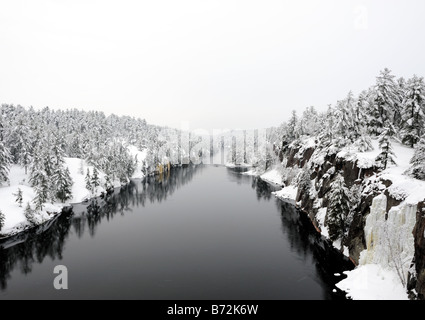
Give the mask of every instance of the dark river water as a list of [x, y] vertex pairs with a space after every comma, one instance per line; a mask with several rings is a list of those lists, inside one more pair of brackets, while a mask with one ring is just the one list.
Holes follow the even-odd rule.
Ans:
[[[345, 295], [339, 291], [334, 292], [335, 284], [343, 278], [334, 275], [353, 268], [350, 262], [331, 247], [315, 230], [306, 215], [297, 211], [294, 206], [276, 199], [271, 193], [272, 187], [260, 179], [239, 174], [221, 166], [198, 166], [174, 169], [168, 176], [151, 178], [147, 181], [135, 181], [126, 187], [119, 189], [107, 200], [98, 199], [97, 203], [74, 206], [74, 214], [63, 214], [50, 224], [0, 243], [0, 299], [255, 299], [342, 299]], [[52, 284], [57, 275], [52, 272], [56, 265], [65, 265], [68, 271], [68, 290], [56, 290]]]

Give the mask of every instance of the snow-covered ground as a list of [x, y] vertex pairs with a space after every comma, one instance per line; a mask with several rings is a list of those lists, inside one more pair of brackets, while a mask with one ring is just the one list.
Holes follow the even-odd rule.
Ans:
[[270, 183], [282, 186], [282, 176], [281, 172], [277, 169], [276, 168], [268, 171], [261, 175], [260, 178], [265, 181]]
[[236, 166], [236, 164], [229, 162], [228, 161], [225, 165], [226, 167], [231, 168], [248, 168], [253, 167], [249, 164], [244, 163], [238, 164]]
[[145, 177], [142, 171], [143, 163], [144, 159], [146, 159], [147, 153], [147, 149], [141, 150], [143, 151], [138, 150], [138, 148], [134, 146], [129, 146], [128, 148], [130, 155], [134, 157], [137, 161], [137, 166], [132, 178], [136, 179], [140, 179]]
[[[4, 226], [1, 230], [0, 235], [5, 236], [11, 235], [22, 231], [31, 226], [24, 214], [24, 209], [29, 202], [33, 210], [35, 206], [32, 202], [35, 196], [35, 192], [29, 182], [29, 171], [25, 175], [25, 169], [18, 165], [11, 165], [9, 176], [10, 184], [8, 185], [0, 186], [0, 210], [5, 216]], [[82, 202], [90, 198], [99, 196], [101, 193], [106, 191], [104, 187], [104, 181], [105, 174], [99, 170], [100, 185], [92, 192], [86, 189], [85, 177], [88, 169], [91, 175], [94, 168], [81, 159], [77, 158], [64, 158], [66, 166], [68, 167], [73, 182], [72, 189], [72, 197], [68, 202], [62, 203], [46, 203], [43, 207], [42, 211], [35, 212], [35, 217], [37, 224], [41, 224], [54, 218], [56, 214], [61, 212], [63, 207]], [[132, 178], [143, 178], [143, 174], [141, 168], [142, 163], [146, 156], [146, 150], [140, 152], [135, 146], [130, 146], [129, 150], [133, 157], [137, 155], [138, 165]], [[22, 208], [16, 200], [16, 194], [19, 188], [22, 192]], [[118, 181], [111, 181], [113, 187], [120, 187], [121, 183]]]
[[[25, 174], [25, 169], [17, 165], [12, 165], [10, 169], [9, 180], [10, 178], [10, 185], [0, 186], [0, 211], [4, 214], [5, 218], [4, 224], [0, 234], [6, 235], [18, 232], [24, 229], [28, 224], [27, 220], [24, 214], [24, 210], [27, 202], [30, 202], [35, 196], [35, 192], [28, 182], [28, 175]], [[49, 220], [54, 217], [54, 214], [60, 212], [62, 208], [62, 206], [55, 204], [46, 204], [41, 212], [38, 213], [35, 217], [39, 223]], [[16, 194], [19, 187], [22, 192], [22, 200], [23, 198], [22, 208], [16, 200]]]
[[347, 292], [347, 296], [355, 300], [408, 300], [406, 290], [403, 286], [395, 273], [377, 264], [369, 264], [360, 266], [353, 270], [348, 272], [343, 272], [349, 276], [335, 285], [340, 289]]
[[292, 185], [288, 186], [287, 186], [280, 190], [272, 193], [280, 199], [285, 200], [291, 200], [295, 202], [298, 189], [298, 188]]

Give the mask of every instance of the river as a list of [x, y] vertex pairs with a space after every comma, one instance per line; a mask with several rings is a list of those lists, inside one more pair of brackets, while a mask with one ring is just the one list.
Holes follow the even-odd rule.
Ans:
[[[0, 243], [0, 299], [244, 299], [301, 300], [344, 299], [345, 295], [334, 287], [342, 278], [338, 275], [354, 266], [318, 234], [305, 214], [301, 213], [291, 204], [276, 199], [271, 193], [273, 187], [258, 178], [240, 174], [221, 166], [201, 165], [173, 169], [169, 175], [133, 181], [129, 185], [118, 190], [107, 200], [97, 199], [95, 203], [74, 205], [73, 214], [63, 214], [50, 224]], [[52, 272], [56, 265], [65, 265], [68, 271], [68, 290], [56, 290], [52, 284], [57, 275]]]

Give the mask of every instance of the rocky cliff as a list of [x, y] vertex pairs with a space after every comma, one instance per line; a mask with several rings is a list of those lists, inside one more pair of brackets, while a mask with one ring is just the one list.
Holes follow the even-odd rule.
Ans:
[[[396, 192], [391, 187], [394, 182], [381, 176], [379, 168], [374, 165], [365, 166], [353, 157], [349, 157], [342, 155], [335, 150], [319, 150], [316, 146], [304, 147], [297, 145], [291, 145], [278, 153], [279, 158], [287, 169], [309, 170], [311, 182], [308, 187], [302, 187], [298, 185], [298, 192], [296, 198], [297, 206], [307, 214], [318, 231], [325, 227], [323, 218], [318, 214], [320, 210], [327, 207], [329, 203], [328, 195], [331, 189], [331, 185], [337, 174], [342, 174], [347, 188], [356, 191], [357, 198], [352, 205], [352, 211], [348, 228], [341, 242], [341, 248], [356, 265], [367, 263], [383, 264], [397, 271], [411, 298], [424, 299], [425, 295], [425, 201], [414, 203], [405, 203], [405, 196]], [[295, 182], [287, 179], [283, 184], [288, 185]]]

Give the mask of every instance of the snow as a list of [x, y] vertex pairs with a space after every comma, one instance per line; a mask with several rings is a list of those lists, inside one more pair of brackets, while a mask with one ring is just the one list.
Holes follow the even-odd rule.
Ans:
[[137, 159], [137, 166], [135, 171], [132, 177], [134, 179], [141, 179], [145, 176], [142, 170], [143, 168], [143, 162], [146, 158], [147, 154], [147, 149], [140, 151], [137, 147], [130, 145], [128, 148], [130, 155], [131, 155]]
[[320, 230], [321, 230], [321, 234], [327, 238], [329, 238], [329, 233], [327, 228], [325, 225], [325, 219], [327, 211], [327, 208], [325, 207], [319, 209], [317, 214], [316, 215], [316, 220], [318, 221]]
[[321, 152], [317, 152], [312, 155], [312, 160], [311, 158], [312, 163], [316, 165], [316, 166], [320, 166], [324, 164], [325, 160], [325, 154]]
[[386, 210], [387, 198], [383, 195], [379, 195], [373, 199], [370, 214], [366, 217], [365, 232], [365, 237], [367, 248], [360, 255], [360, 265], [371, 263], [377, 263], [384, 267], [389, 268], [395, 271], [401, 272], [403, 277], [407, 280], [407, 273], [414, 255], [414, 240], [412, 232], [416, 222], [416, 214], [417, 206], [403, 203], [396, 207], [391, 208], [386, 218]]
[[391, 180], [393, 184], [391, 186], [389, 190], [397, 195], [402, 195], [408, 204], [415, 204], [425, 199], [425, 181], [415, 179], [405, 174], [408, 170], [410, 166], [410, 161], [414, 154], [414, 149], [402, 145], [398, 143], [393, 143], [393, 147], [396, 157], [397, 166], [392, 166], [385, 170], [380, 176], [383, 179]]
[[248, 168], [252, 167], [252, 165], [245, 163], [236, 164], [229, 162], [228, 161], [225, 165], [226, 167], [231, 168]]
[[291, 185], [285, 187], [281, 190], [272, 193], [278, 198], [284, 200], [291, 200], [295, 201], [298, 189], [297, 187]]
[[279, 185], [282, 185], [282, 176], [281, 172], [277, 169], [273, 169], [268, 171], [259, 177], [261, 178], [261, 179], [267, 182]]
[[[371, 213], [367, 216], [364, 230], [367, 247], [360, 255], [359, 265], [354, 271], [345, 272], [348, 277], [340, 282], [337, 286], [348, 293], [353, 299], [407, 299], [405, 285], [414, 254], [414, 240], [412, 232], [416, 222], [417, 203], [425, 199], [425, 182], [412, 178], [406, 174], [410, 166], [410, 162], [415, 150], [392, 140], [393, 148], [397, 165], [391, 165], [385, 170], [373, 176], [376, 185], [383, 193], [386, 189], [391, 197], [403, 202], [386, 213], [387, 197], [383, 194], [377, 196], [373, 201], [371, 208]], [[376, 165], [376, 158], [380, 152], [378, 140], [372, 140], [373, 150], [366, 152], [357, 152], [348, 147], [340, 151], [337, 156], [352, 161], [356, 161], [359, 168], [363, 169], [372, 167]], [[327, 208], [319, 208], [316, 218], [323, 236], [328, 237], [328, 231], [324, 224]], [[389, 180], [393, 183], [387, 189], [382, 181]], [[332, 244], [339, 249], [341, 244], [337, 241]], [[320, 162], [320, 155], [316, 155], [315, 162]], [[344, 247], [344, 254], [349, 255], [348, 248]]]
[[316, 145], [316, 141], [315, 137], [309, 137], [305, 139], [304, 139], [302, 143], [302, 149], [299, 151], [303, 151], [310, 148], [314, 148]]
[[[12, 165], [9, 172], [10, 185], [6, 186], [0, 186], [0, 209], [5, 217], [4, 225], [0, 233], [4, 236], [11, 235], [30, 227], [24, 214], [24, 210], [28, 201], [34, 210], [32, 202], [36, 194], [34, 190], [29, 183], [29, 171], [25, 175], [25, 169], [18, 165]], [[102, 192], [106, 191], [104, 187], [105, 177], [105, 173], [99, 170], [99, 174], [100, 184], [93, 193], [86, 189], [86, 183], [85, 178], [88, 169], [92, 176], [94, 167], [90, 165], [84, 160], [77, 158], [66, 158], [65, 156], [64, 161], [70, 172], [71, 177], [73, 181], [72, 190], [72, 197], [68, 202], [62, 203], [46, 203], [41, 212], [36, 212], [35, 217], [40, 224], [50, 220], [58, 213], [62, 211], [63, 207], [82, 202], [90, 198], [100, 196]], [[134, 146], [129, 146], [129, 151], [133, 156], [137, 156], [138, 166], [132, 178], [143, 178], [144, 174], [141, 170], [143, 163], [147, 153], [146, 150], [140, 151]], [[22, 207], [16, 202], [16, 198], [13, 194], [17, 192], [19, 187], [22, 191], [23, 200]], [[120, 187], [121, 183], [117, 180], [111, 182], [114, 188]]]
[[[31, 202], [35, 195], [33, 188], [29, 186], [28, 179], [29, 179], [23, 167], [16, 165], [11, 165], [9, 176], [10, 178], [10, 185], [0, 187], [0, 209], [5, 217], [4, 225], [1, 231], [1, 235], [13, 234], [18, 232], [29, 225], [24, 214], [24, 210], [27, 202]], [[60, 205], [54, 204], [46, 204], [43, 208], [43, 210], [35, 215], [35, 219], [40, 223], [47, 221], [54, 217], [54, 214], [60, 212], [62, 208]], [[22, 196], [23, 200], [22, 207], [19, 206], [14, 195], [17, 191], [19, 187], [22, 191]]]
[[373, 167], [376, 163], [375, 158], [379, 155], [380, 151], [379, 144], [378, 140], [372, 139], [371, 142], [373, 148], [374, 149], [366, 152], [357, 152], [356, 155], [358, 161], [357, 166], [361, 169], [365, 169]]
[[335, 285], [342, 290], [347, 292], [347, 296], [355, 300], [408, 300], [406, 291], [395, 273], [388, 270], [377, 264], [369, 264], [360, 266], [353, 270], [348, 272], [344, 272], [348, 277]]
[[416, 212], [417, 206], [403, 202], [398, 206], [391, 208], [387, 216], [386, 209], [387, 199], [385, 195], [381, 194], [374, 198], [372, 204], [370, 212], [366, 219], [365, 229], [366, 249], [360, 253], [359, 265], [355, 270], [347, 272], [348, 278], [337, 284], [339, 288], [347, 292], [354, 299], [407, 299], [407, 294], [402, 281], [406, 282], [408, 271], [414, 255], [414, 240], [412, 232], [416, 222]]

